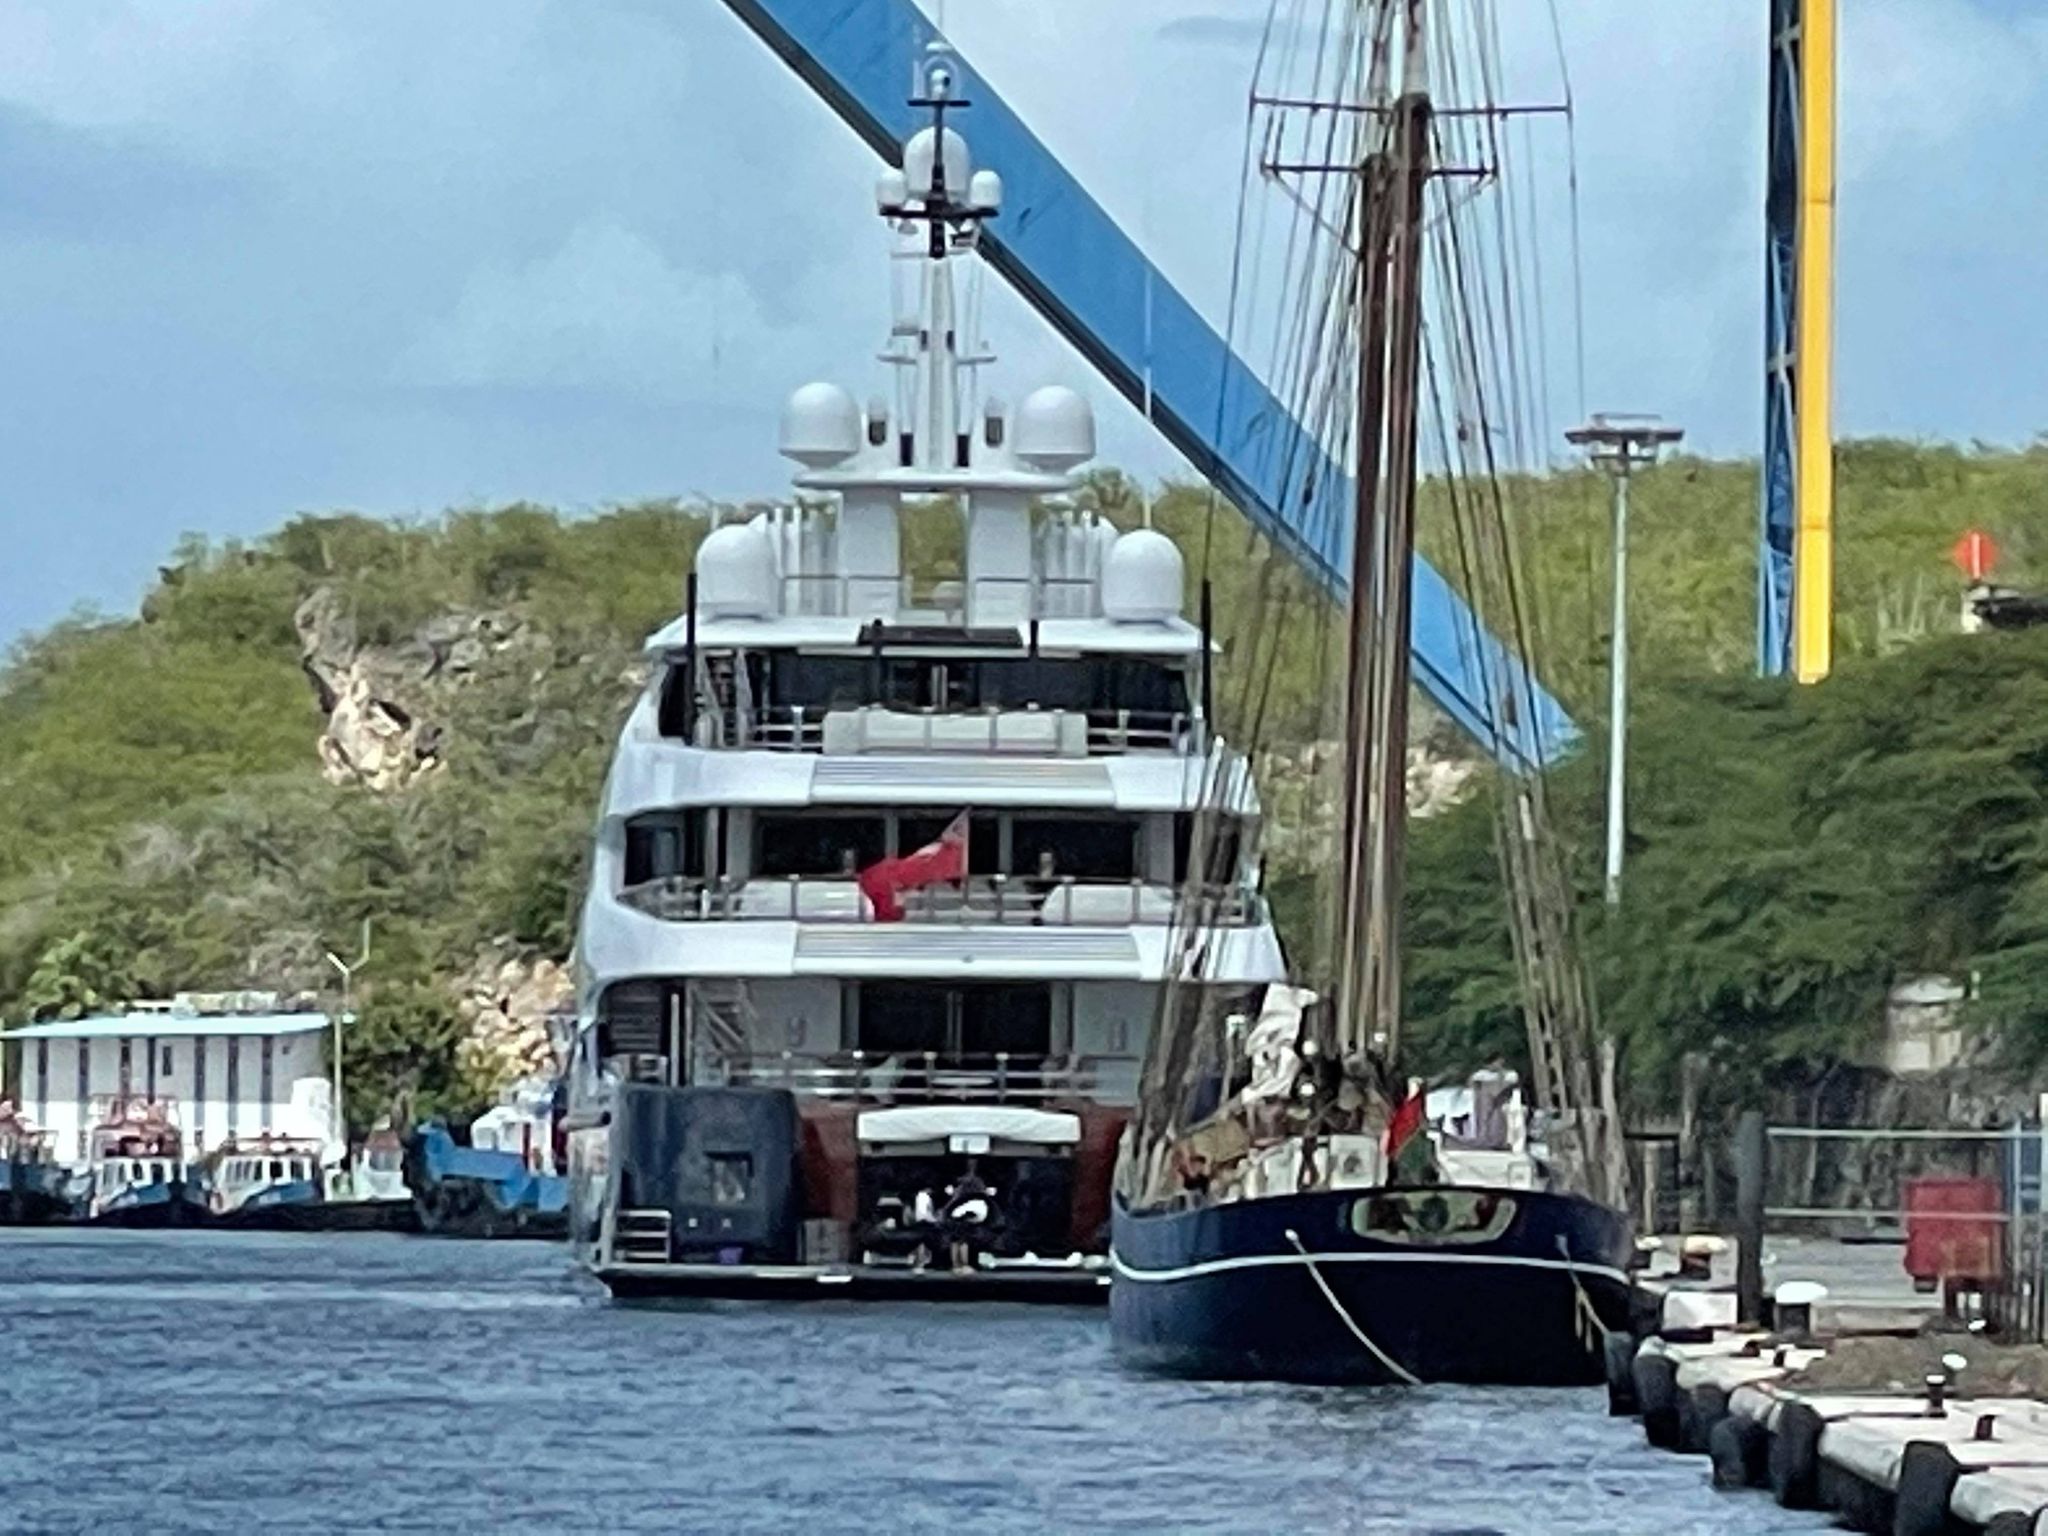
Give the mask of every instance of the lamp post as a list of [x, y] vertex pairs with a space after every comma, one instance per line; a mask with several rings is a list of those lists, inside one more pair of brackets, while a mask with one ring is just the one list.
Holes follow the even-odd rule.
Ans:
[[1608, 473], [1613, 485], [1612, 520], [1612, 617], [1610, 651], [1610, 703], [1605, 898], [1610, 907], [1617, 906], [1620, 898], [1624, 830], [1628, 652], [1627, 615], [1627, 528], [1629, 483], [1635, 467], [1654, 464], [1663, 448], [1681, 441], [1683, 430], [1665, 425], [1652, 415], [1595, 414], [1587, 424], [1566, 432], [1567, 441], [1585, 450], [1591, 462]]
[[369, 962], [371, 951], [371, 922], [367, 917], [363, 920], [360, 952], [354, 962], [346, 962], [330, 950], [324, 957], [341, 977], [341, 1005], [333, 1020], [332, 1053], [331, 1123], [334, 1139], [339, 1143], [343, 1162], [347, 1162], [350, 1150], [344, 1100], [343, 1027], [345, 1022], [352, 1023], [352, 983], [354, 974]]

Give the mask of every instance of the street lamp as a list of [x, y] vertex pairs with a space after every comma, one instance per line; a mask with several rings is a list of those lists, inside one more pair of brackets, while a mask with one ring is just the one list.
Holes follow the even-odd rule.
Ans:
[[1600, 413], [1585, 425], [1565, 432], [1568, 442], [1585, 450], [1591, 462], [1608, 473], [1613, 485], [1612, 525], [1613, 579], [1610, 661], [1610, 707], [1605, 898], [1610, 908], [1619, 905], [1625, 811], [1625, 781], [1628, 655], [1626, 586], [1627, 578], [1627, 526], [1629, 482], [1635, 467], [1654, 464], [1663, 448], [1681, 441], [1683, 430], [1665, 425], [1655, 416]]
[[369, 962], [371, 951], [371, 923], [367, 916], [363, 921], [360, 953], [354, 962], [346, 962], [330, 950], [324, 956], [341, 978], [341, 1005], [333, 1020], [331, 1122], [334, 1139], [339, 1143], [343, 1162], [347, 1162], [350, 1152], [343, 1088], [343, 1023], [352, 1021], [352, 976]]

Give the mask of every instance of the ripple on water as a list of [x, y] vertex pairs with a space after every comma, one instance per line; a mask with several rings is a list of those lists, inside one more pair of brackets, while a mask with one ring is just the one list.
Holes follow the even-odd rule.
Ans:
[[1768, 1536], [1829, 1528], [1757, 1497], [1713, 1495], [1702, 1462], [1651, 1453], [1595, 1392], [1355, 1391], [1139, 1380], [1113, 1368], [1100, 1315], [1019, 1308], [706, 1307], [648, 1311], [605, 1305], [548, 1245], [301, 1236], [0, 1231], [0, 1415], [0, 1532], [59, 1532], [145, 1521], [153, 1534], [236, 1529], [425, 1531], [517, 1525], [556, 1532], [1332, 1531], [1378, 1536]]

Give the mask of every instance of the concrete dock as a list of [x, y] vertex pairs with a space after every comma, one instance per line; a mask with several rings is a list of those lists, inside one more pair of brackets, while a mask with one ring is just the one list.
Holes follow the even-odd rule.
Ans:
[[2039, 1400], [2048, 1354], [2038, 1346], [2004, 1348], [1966, 1331], [1932, 1331], [1939, 1311], [1886, 1268], [1883, 1255], [1818, 1244], [1779, 1250], [1773, 1279], [1812, 1278], [1843, 1287], [1814, 1310], [1808, 1334], [1781, 1336], [1733, 1327], [1733, 1297], [1714, 1280], [1688, 1283], [1660, 1274], [1643, 1283], [1645, 1335], [1610, 1338], [1609, 1387], [1613, 1411], [1637, 1414], [1652, 1445], [1711, 1457], [1716, 1487], [1766, 1489], [1786, 1508], [1831, 1510], [1850, 1528], [1899, 1536], [1948, 1536], [1957, 1532], [2048, 1536], [2048, 1405]]

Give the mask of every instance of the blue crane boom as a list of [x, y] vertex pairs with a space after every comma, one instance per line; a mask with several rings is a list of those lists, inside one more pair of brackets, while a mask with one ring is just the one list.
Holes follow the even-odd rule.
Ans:
[[[1289, 552], [1322, 587], [1341, 597], [1349, 567], [1351, 481], [1305, 429], [965, 59], [949, 46], [959, 94], [971, 102], [977, 157], [1004, 177], [1005, 212], [983, 232], [980, 249], [997, 270], [1267, 537]], [[902, 145], [924, 122], [907, 99], [913, 64], [939, 36], [913, 0], [726, 0], [726, 4], [886, 161], [900, 165]], [[1576, 738], [1572, 721], [1513, 651], [1488, 632], [1439, 572], [1419, 557], [1414, 564], [1412, 641], [1415, 678], [1434, 702], [1481, 744], [1515, 765], [1551, 761]]]

